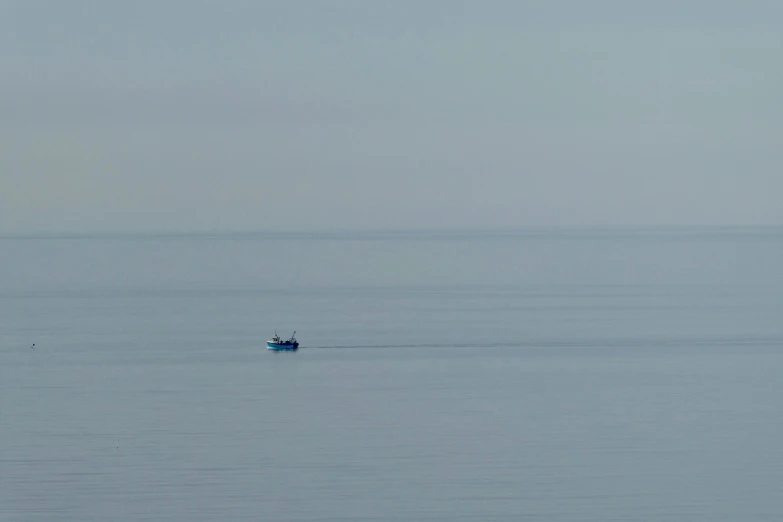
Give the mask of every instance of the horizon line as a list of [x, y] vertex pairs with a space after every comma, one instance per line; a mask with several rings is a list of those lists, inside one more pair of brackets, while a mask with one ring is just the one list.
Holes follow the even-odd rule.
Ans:
[[254, 236], [274, 238], [367, 236], [372, 235], [416, 236], [427, 235], [442, 236], [467, 234], [472, 235], [482, 234], [495, 235], [581, 234], [593, 232], [608, 233], [633, 233], [648, 234], [652, 232], [737, 232], [768, 231], [778, 230], [783, 234], [783, 224], [744, 224], [718, 225], [671, 224], [667, 225], [556, 225], [513, 227], [491, 227], [391, 228], [307, 228], [285, 229], [241, 228], [200, 229], [189, 229], [167, 228], [155, 229], [53, 230], [0, 231], [0, 239], [50, 239], [109, 238], [196, 237]]

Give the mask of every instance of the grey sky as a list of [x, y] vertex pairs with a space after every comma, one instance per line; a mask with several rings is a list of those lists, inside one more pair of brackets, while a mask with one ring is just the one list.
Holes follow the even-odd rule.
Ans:
[[72, 230], [535, 227], [553, 225], [783, 224], [783, 2], [775, 1], [539, 1], [192, 1], [4, 1], [0, 10], [0, 232]]

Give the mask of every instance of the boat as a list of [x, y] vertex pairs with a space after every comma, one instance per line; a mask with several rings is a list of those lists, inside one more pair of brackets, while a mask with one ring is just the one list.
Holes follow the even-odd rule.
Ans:
[[297, 351], [299, 344], [295, 337], [295, 330], [289, 340], [284, 340], [276, 334], [267, 341], [267, 346], [268, 350], [277, 351]]

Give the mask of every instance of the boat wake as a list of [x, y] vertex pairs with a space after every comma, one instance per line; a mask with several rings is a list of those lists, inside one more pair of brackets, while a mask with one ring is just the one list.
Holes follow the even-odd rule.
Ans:
[[629, 339], [550, 340], [535, 340], [512, 342], [501, 342], [489, 343], [485, 342], [465, 343], [370, 344], [332, 345], [305, 346], [309, 349], [417, 349], [478, 348], [482, 349], [503, 348], [604, 348], [677, 347], [721, 346], [726, 347], [755, 346], [783, 346], [783, 337], [733, 338], [683, 338], [651, 338]]

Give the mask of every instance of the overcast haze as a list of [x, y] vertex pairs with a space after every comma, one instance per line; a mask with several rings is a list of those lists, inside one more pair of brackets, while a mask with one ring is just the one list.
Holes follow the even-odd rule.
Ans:
[[0, 232], [79, 230], [170, 230], [354, 228], [449, 228], [571, 226], [783, 224], [783, 65], [783, 1], [624, 2], [290, 1], [226, 1], [110, 2], [0, 1]]

